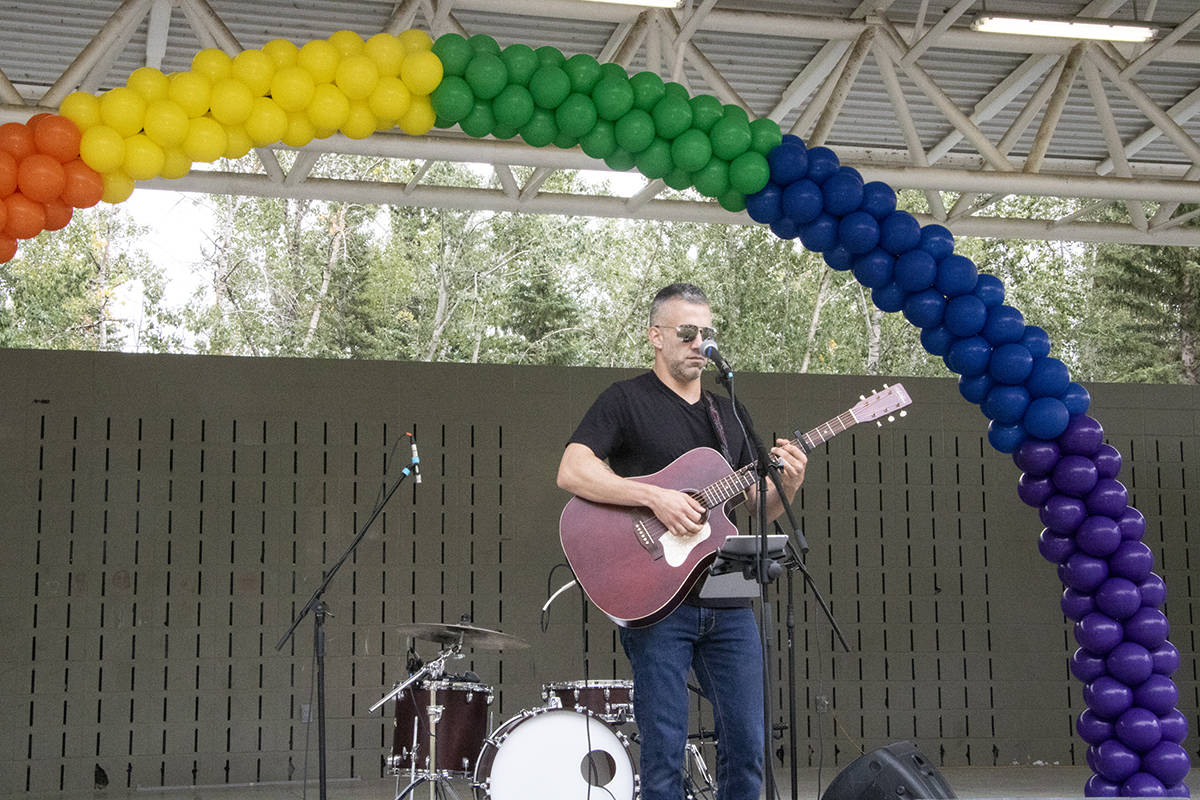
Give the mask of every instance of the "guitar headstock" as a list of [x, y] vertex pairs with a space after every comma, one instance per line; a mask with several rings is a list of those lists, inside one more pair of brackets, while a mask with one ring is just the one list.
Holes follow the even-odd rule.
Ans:
[[[873, 391], [870, 396], [861, 396], [860, 402], [849, 410], [855, 421], [860, 423], [875, 420], [886, 417], [889, 422], [894, 421], [895, 417], [893, 413], [909, 405], [913, 402], [901, 383], [889, 386], [885, 384], [882, 390]], [[900, 411], [899, 416], [906, 416], [907, 411]]]

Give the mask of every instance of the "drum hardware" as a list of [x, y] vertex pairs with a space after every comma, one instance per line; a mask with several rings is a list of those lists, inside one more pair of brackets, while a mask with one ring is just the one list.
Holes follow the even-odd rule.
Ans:
[[620, 725], [634, 721], [633, 694], [633, 682], [629, 680], [584, 680], [543, 684], [542, 697], [549, 707], [587, 710], [600, 719], [612, 725]]

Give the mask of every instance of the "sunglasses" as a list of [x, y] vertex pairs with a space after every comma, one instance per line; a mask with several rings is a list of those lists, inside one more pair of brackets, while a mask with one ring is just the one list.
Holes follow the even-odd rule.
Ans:
[[717, 331], [711, 327], [704, 327], [691, 324], [684, 324], [676, 326], [654, 325], [652, 327], [674, 330], [679, 339], [683, 342], [690, 342], [694, 340], [698, 334], [705, 340], [711, 339], [715, 340], [717, 336]]

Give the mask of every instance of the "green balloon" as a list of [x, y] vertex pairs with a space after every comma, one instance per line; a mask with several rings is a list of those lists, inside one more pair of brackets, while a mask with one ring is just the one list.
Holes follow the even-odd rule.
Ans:
[[471, 46], [465, 38], [455, 32], [439, 36], [434, 43], [432, 50], [442, 63], [444, 76], [462, 76], [474, 52]]
[[553, 142], [554, 146], [560, 149], [570, 149], [576, 146], [579, 142], [579, 138], [560, 131], [559, 134]]
[[619, 119], [633, 108], [634, 92], [629, 79], [623, 77], [605, 77], [600, 80], [593, 89], [591, 95], [599, 116], [603, 119], [613, 121]]
[[579, 53], [566, 60], [564, 68], [572, 80], [572, 91], [586, 94], [591, 92], [593, 88], [600, 79], [600, 66], [595, 58], [587, 54]]
[[597, 114], [595, 106], [590, 98], [586, 94], [572, 93], [558, 107], [556, 111], [556, 122], [560, 130], [577, 139], [589, 133], [597, 122]]
[[591, 131], [580, 139], [580, 145], [585, 153], [589, 156], [596, 159], [607, 159], [618, 147], [615, 135], [614, 124], [602, 119], [597, 121]]
[[530, 121], [519, 129], [520, 136], [529, 145], [535, 147], [543, 147], [552, 143], [557, 137], [559, 132], [552, 112], [540, 108], [535, 110]]
[[627, 80], [629, 78], [627, 70], [620, 64], [613, 62], [606, 62], [600, 65], [601, 80], [608, 78], [619, 78]]
[[749, 116], [747, 111], [739, 105], [733, 104], [725, 104], [723, 107], [723, 116], [736, 118], [749, 124]]
[[669, 142], [661, 138], [656, 138], [649, 146], [637, 154], [635, 163], [639, 171], [645, 176], [650, 179], [662, 178], [672, 170], [674, 166], [671, 159], [671, 150]]
[[692, 178], [690, 173], [681, 169], [677, 166], [663, 177], [664, 183], [670, 188], [678, 191], [682, 191], [692, 186]]
[[503, 140], [508, 140], [518, 135], [518, 128], [497, 122], [493, 127], [491, 132], [493, 137]]
[[459, 123], [460, 127], [464, 133], [474, 138], [481, 138], [492, 132], [496, 125], [496, 121], [492, 102], [484, 100], [477, 100], [470, 114]]
[[453, 127], [455, 123], [449, 121], [435, 114], [434, 127], [444, 129]]
[[647, 112], [634, 108], [615, 122], [615, 131], [618, 144], [623, 149], [633, 154], [639, 153], [651, 144], [655, 137], [655, 130], [653, 120]]
[[747, 151], [734, 159], [729, 165], [729, 179], [732, 187], [743, 194], [753, 194], [761, 190], [767, 185], [770, 175], [770, 170], [766, 157], [757, 152]]
[[723, 117], [724, 113], [723, 107], [719, 100], [711, 95], [697, 95], [690, 100], [693, 112], [693, 127], [705, 132], [709, 131], [715, 123]]
[[548, 45], [540, 47], [535, 50], [539, 60], [539, 66], [550, 66], [561, 67], [566, 61], [565, 57], [561, 51]]
[[562, 68], [554, 66], [541, 66], [532, 76], [529, 83], [529, 89], [535, 104], [544, 109], [555, 109], [567, 98], [571, 90], [570, 78]]
[[681, 169], [689, 173], [697, 171], [706, 165], [712, 156], [712, 147], [708, 135], [695, 128], [691, 128], [678, 136], [672, 143], [672, 160]]
[[672, 140], [691, 127], [693, 114], [691, 106], [688, 100], [667, 94], [654, 107], [652, 114], [657, 134], [667, 140]]
[[703, 195], [711, 198], [715, 198], [728, 189], [729, 185], [728, 177], [729, 171], [728, 163], [717, 157], [713, 157], [706, 166], [692, 175], [696, 189]]
[[472, 49], [476, 53], [489, 53], [498, 56], [501, 52], [501, 48], [494, 38], [486, 34], [477, 34], [472, 36], [467, 40]]
[[474, 109], [475, 97], [469, 85], [463, 78], [455, 76], [449, 76], [444, 78], [440, 85], [431, 93], [430, 100], [436, 115], [442, 119], [454, 124], [464, 119]]
[[538, 57], [532, 48], [524, 44], [513, 44], [503, 50], [500, 57], [504, 62], [508, 72], [509, 83], [522, 86], [526, 86], [539, 65]]
[[777, 146], [782, 143], [782, 133], [778, 123], [768, 118], [761, 118], [750, 121], [751, 141], [750, 149], [766, 157]]
[[635, 108], [649, 112], [665, 94], [665, 89], [662, 79], [655, 73], [647, 71], [636, 73], [630, 78], [635, 94], [634, 104]]
[[530, 93], [525, 87], [518, 85], [509, 85], [496, 97], [493, 103], [493, 108], [497, 121], [507, 126], [517, 129], [529, 122], [533, 114], [535, 105]]
[[735, 189], [731, 188], [720, 194], [717, 199], [719, 204], [726, 210], [735, 213], [745, 210], [746, 206], [745, 195]]
[[468, 65], [464, 77], [477, 98], [491, 99], [497, 96], [508, 84], [508, 78], [507, 67], [499, 55], [488, 53], [477, 53]]
[[626, 171], [632, 168], [635, 164], [635, 156], [627, 151], [619, 148], [604, 159], [606, 165], [616, 171]]
[[666, 96], [673, 97], [686, 101], [690, 101], [691, 95], [687, 88], [680, 83], [672, 81], [664, 83], [664, 93]]
[[748, 122], [739, 119], [734, 115], [727, 115], [713, 125], [709, 133], [714, 155], [727, 161], [737, 157], [749, 149], [751, 141], [751, 134]]

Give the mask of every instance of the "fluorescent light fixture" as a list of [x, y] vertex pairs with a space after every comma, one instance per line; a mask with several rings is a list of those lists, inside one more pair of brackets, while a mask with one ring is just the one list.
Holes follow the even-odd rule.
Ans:
[[1009, 16], [981, 15], [975, 19], [971, 26], [973, 30], [992, 33], [1125, 42], [1144, 42], [1154, 37], [1159, 32], [1157, 28], [1149, 25], [1118, 23], [1102, 20], [1047, 18], [1032, 16], [1013, 17]]
[[583, 0], [587, 2], [599, 2], [612, 4], [638, 6], [644, 7], [677, 8], [682, 5], [683, 0]]

